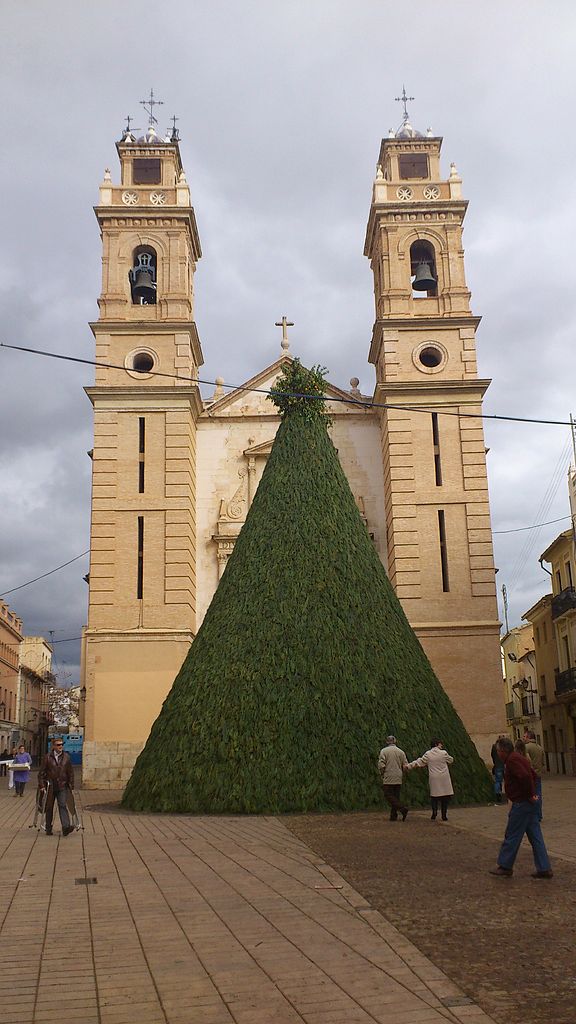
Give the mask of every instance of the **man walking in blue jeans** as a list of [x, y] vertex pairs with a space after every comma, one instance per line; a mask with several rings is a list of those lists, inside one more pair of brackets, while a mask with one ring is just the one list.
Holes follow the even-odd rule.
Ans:
[[538, 812], [538, 796], [536, 786], [536, 776], [528, 759], [515, 751], [512, 741], [506, 737], [497, 741], [498, 754], [504, 763], [504, 787], [506, 795], [511, 804], [505, 836], [497, 860], [497, 867], [489, 870], [491, 874], [502, 877], [512, 877], [514, 863], [524, 835], [526, 835], [531, 845], [536, 869], [531, 877], [550, 879], [553, 874], [542, 834]]

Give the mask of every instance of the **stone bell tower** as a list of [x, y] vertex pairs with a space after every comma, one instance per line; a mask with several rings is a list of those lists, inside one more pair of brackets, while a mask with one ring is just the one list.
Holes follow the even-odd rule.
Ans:
[[202, 407], [198, 386], [192, 382], [204, 360], [194, 319], [193, 277], [201, 249], [189, 188], [183, 171], [176, 128], [163, 139], [156, 133], [155, 102], [151, 93], [149, 129], [138, 140], [128, 127], [117, 145], [121, 181], [116, 185], [106, 170], [96, 211], [101, 234], [103, 275], [98, 320], [91, 326], [96, 340], [96, 361], [108, 365], [96, 368], [95, 385], [86, 390], [94, 408], [93, 474], [88, 623], [83, 642], [83, 684], [86, 689], [83, 783], [90, 787], [123, 785], [160, 706], [188, 650], [195, 628], [195, 535], [196, 423]]
[[409, 121], [404, 93], [404, 118], [401, 127], [382, 141], [364, 249], [373, 271], [376, 314], [369, 358], [376, 368], [375, 402], [389, 407], [379, 411], [383, 456], [389, 577], [435, 670], [482, 754], [487, 758], [494, 735], [503, 727], [499, 633], [483, 427], [480, 416], [483, 397], [490, 382], [477, 375], [475, 334], [481, 318], [472, 314], [465, 276], [462, 228], [467, 206], [454, 163], [446, 180], [440, 169], [441, 138], [415, 131]]

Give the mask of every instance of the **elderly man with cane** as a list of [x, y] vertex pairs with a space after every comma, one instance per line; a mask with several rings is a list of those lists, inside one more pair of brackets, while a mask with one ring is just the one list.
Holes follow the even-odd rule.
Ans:
[[45, 827], [47, 835], [52, 835], [52, 827], [54, 807], [54, 801], [57, 801], [63, 836], [67, 836], [74, 831], [74, 827], [71, 823], [67, 807], [68, 793], [74, 789], [74, 774], [70, 756], [63, 749], [63, 742], [61, 738], [55, 737], [52, 742], [52, 749], [45, 757], [42, 763], [39, 774], [39, 787], [42, 792], [46, 792], [45, 815]]

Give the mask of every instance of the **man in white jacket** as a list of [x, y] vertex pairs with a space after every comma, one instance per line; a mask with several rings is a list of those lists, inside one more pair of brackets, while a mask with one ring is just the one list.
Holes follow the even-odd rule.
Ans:
[[400, 812], [402, 822], [406, 819], [408, 812], [408, 807], [401, 803], [400, 797], [404, 767], [407, 763], [406, 753], [397, 746], [395, 736], [389, 734], [386, 738], [386, 745], [380, 752], [378, 760], [378, 769], [382, 779], [384, 794], [386, 800], [390, 806], [390, 821], [396, 821]]

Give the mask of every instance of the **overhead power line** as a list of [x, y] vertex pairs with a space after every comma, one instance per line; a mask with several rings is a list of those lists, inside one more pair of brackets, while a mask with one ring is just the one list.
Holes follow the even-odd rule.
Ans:
[[89, 554], [89, 549], [79, 555], [39, 576], [16, 587], [10, 589], [0, 594], [1, 598], [21, 589], [49, 576], [85, 556]]
[[[36, 578], [2, 593], [0, 597], [3, 597], [49, 576], [85, 556], [89, 554], [89, 549], [62, 564]], [[546, 522], [523, 527], [506, 530], [496, 530], [492, 531], [493, 535], [501, 535], [521, 532], [539, 529], [545, 526], [551, 525], [571, 519], [571, 516], [566, 516]], [[69, 640], [54, 640], [50, 643], [58, 643], [69, 642]], [[80, 638], [70, 638], [74, 640]]]
[[492, 531], [493, 535], [500, 535], [514, 533], [539, 529], [545, 526], [554, 524], [573, 518], [570, 516], [565, 516], [554, 520], [529, 526], [506, 530], [498, 530]]
[[[410, 404], [388, 403], [378, 403], [371, 400], [365, 401], [352, 397], [321, 396], [290, 392], [280, 392], [276, 389], [267, 389], [224, 383], [221, 387], [234, 391], [252, 392], [267, 395], [279, 394], [316, 401], [330, 401], [365, 408], [393, 409], [425, 413], [436, 412], [441, 415], [487, 420], [572, 427], [570, 420], [564, 421], [495, 414], [464, 412], [451, 409], [442, 409], [438, 406], [430, 407]], [[50, 358], [108, 369], [126, 370], [126, 366], [77, 357], [0, 342], [0, 347]], [[182, 380], [192, 384], [217, 385], [215, 381], [163, 371], [145, 371], [147, 375]], [[453, 400], [449, 405], [463, 404]]]

